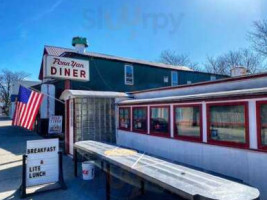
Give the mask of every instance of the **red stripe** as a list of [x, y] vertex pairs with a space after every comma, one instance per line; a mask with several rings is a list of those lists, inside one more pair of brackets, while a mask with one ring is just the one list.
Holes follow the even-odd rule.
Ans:
[[21, 113], [19, 121], [19, 125], [21, 125], [22, 117], [24, 114], [26, 106], [27, 105], [23, 103], [21, 109], [20, 108], [20, 113]]
[[28, 112], [28, 106], [30, 101], [31, 101], [33, 93], [30, 95], [30, 97], [27, 104], [26, 105], [25, 111], [24, 112], [22, 116], [22, 119], [20, 124], [22, 127], [25, 122], [26, 117], [28, 113], [27, 110]]
[[30, 107], [29, 114], [27, 118], [27, 122], [25, 126], [25, 128], [29, 129], [28, 127], [30, 126], [32, 119], [31, 121], [32, 117], [33, 113], [34, 115], [34, 110], [37, 105], [37, 103], [39, 99], [39, 95], [37, 92], [34, 97], [34, 99], [31, 106]]
[[29, 126], [27, 128], [30, 130], [34, 129], [33, 128], [34, 122], [38, 112], [41, 105], [42, 99], [43, 99], [43, 95], [42, 94], [38, 94], [38, 98], [35, 106], [33, 110], [33, 114], [30, 116], [32, 116], [30, 122], [29, 121]]
[[31, 108], [33, 104], [32, 103], [34, 100], [36, 95], [35, 92], [32, 92], [32, 93], [27, 104], [25, 116], [22, 122], [21, 126], [27, 128], [24, 126], [26, 126], [28, 118], [29, 117]]
[[13, 117], [12, 123], [13, 127], [15, 125], [16, 117], [17, 110], [18, 102], [16, 102], [16, 105]]
[[18, 110], [19, 112], [18, 113], [17, 126], [21, 125], [20, 124], [21, 116], [22, 112], [22, 108], [23, 104], [21, 101], [19, 104], [19, 109]]
[[26, 103], [25, 106], [24, 111], [21, 118], [21, 122], [20, 124], [22, 127], [23, 122], [24, 122], [27, 115], [27, 109], [28, 105]]
[[20, 112], [21, 104], [21, 102], [18, 102], [17, 107], [16, 116], [15, 125], [18, 126], [19, 126], [19, 122], [20, 114], [21, 110]]
[[36, 116], [38, 112], [42, 102], [43, 98], [43, 94], [40, 94], [36, 92], [32, 91], [27, 104], [21, 102], [17, 102], [13, 118], [12, 124], [16, 126], [21, 126], [30, 130], [32, 130]]
[[35, 93], [34, 92], [31, 100], [31, 101], [28, 106], [27, 115], [25, 119], [25, 123], [23, 125], [24, 128], [28, 128], [27, 127], [29, 123], [29, 120], [31, 116], [33, 107], [34, 107], [34, 104], [36, 100], [38, 95]]

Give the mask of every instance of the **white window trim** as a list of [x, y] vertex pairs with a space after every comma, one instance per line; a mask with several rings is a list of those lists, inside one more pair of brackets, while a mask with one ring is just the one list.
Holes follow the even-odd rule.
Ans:
[[[124, 67], [124, 81], [125, 85], [134, 85], [134, 70], [133, 65], [127, 64], [125, 64]], [[131, 67], [132, 69], [132, 83], [127, 82], [126, 79], [126, 72], [127, 70], [126, 69], [127, 67]]]

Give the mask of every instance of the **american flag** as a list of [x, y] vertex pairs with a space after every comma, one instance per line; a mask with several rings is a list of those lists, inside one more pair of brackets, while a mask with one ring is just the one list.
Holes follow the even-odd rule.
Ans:
[[33, 91], [22, 86], [20, 86], [19, 91], [18, 97], [12, 123], [13, 126], [20, 126], [30, 130], [34, 129], [33, 128], [34, 122], [40, 107], [43, 98], [43, 94]]

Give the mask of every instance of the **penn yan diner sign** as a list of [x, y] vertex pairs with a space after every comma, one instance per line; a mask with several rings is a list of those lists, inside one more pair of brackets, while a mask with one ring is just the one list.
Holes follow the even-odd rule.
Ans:
[[57, 139], [45, 139], [41, 140], [35, 140], [27, 141], [27, 146], [26, 153], [27, 157], [26, 178], [26, 187], [45, 184], [50, 183], [57, 182], [59, 178], [59, 161], [58, 163], [59, 140]]
[[44, 65], [43, 70], [44, 68], [44, 78], [50, 78], [61, 79], [72, 80], [85, 81], [89, 81], [89, 61], [83, 60], [64, 57], [46, 56], [44, 56], [44, 62], [43, 60]]

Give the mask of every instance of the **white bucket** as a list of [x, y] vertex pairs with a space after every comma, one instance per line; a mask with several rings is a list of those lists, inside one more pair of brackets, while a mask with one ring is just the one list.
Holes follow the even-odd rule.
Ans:
[[82, 168], [83, 180], [90, 180], [94, 179], [95, 168], [94, 163], [93, 161], [86, 161], [82, 163]]

